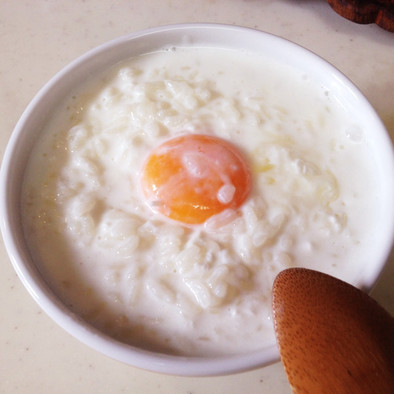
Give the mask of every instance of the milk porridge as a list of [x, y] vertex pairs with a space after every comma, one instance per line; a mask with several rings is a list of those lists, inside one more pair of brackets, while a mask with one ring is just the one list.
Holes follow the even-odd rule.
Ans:
[[[123, 61], [72, 94], [53, 116], [34, 149], [26, 172], [23, 189], [23, 225], [32, 255], [52, 288], [70, 307], [90, 323], [118, 340], [144, 348], [185, 355], [216, 355], [245, 352], [275, 343], [270, 302], [272, 282], [278, 272], [289, 267], [302, 266], [320, 270], [357, 284], [357, 271], [369, 261], [369, 236], [378, 225], [377, 201], [374, 197], [374, 164], [370, 157], [362, 125], [347, 116], [346, 110], [328, 90], [297, 70], [253, 54], [206, 48], [173, 48]], [[156, 207], [163, 202], [149, 198], [144, 187], [144, 169], [151, 154], [163, 144], [185, 136], [208, 137], [230, 145], [245, 166], [246, 181], [240, 187], [232, 181], [226, 182], [217, 197], [223, 207], [210, 216], [194, 222], [172, 217]], [[211, 180], [200, 162], [188, 174]], [[245, 191], [239, 204], [231, 205], [238, 190]], [[168, 194], [183, 192], [183, 187], [178, 185]], [[225, 172], [232, 166], [222, 165]]]

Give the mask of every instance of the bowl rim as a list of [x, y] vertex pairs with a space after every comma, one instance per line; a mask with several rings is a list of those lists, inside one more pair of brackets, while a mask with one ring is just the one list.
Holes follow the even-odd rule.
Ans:
[[[21, 215], [17, 207], [14, 195], [19, 190], [17, 173], [23, 171], [15, 165], [20, 154], [27, 156], [26, 149], [26, 138], [21, 139], [29, 130], [29, 122], [38, 121], [45, 113], [36, 113], [42, 100], [51, 96], [69, 75], [78, 74], [80, 68], [88, 63], [92, 68], [104, 66], [99, 61], [101, 56], [125, 45], [131, 45], [141, 39], [159, 36], [167, 32], [190, 34], [194, 31], [203, 31], [210, 36], [213, 32], [226, 34], [230, 31], [234, 38], [239, 36], [239, 42], [233, 45], [241, 50], [245, 35], [272, 41], [280, 50], [273, 47], [273, 51], [284, 60], [289, 52], [293, 54], [301, 54], [301, 59], [295, 61], [303, 63], [307, 61], [319, 64], [323, 71], [329, 73], [339, 84], [351, 94], [355, 95], [361, 104], [370, 111], [370, 115], [380, 131], [379, 136], [388, 147], [383, 153], [385, 162], [392, 167], [393, 183], [388, 185], [388, 192], [394, 202], [394, 155], [390, 138], [383, 124], [370, 104], [354, 84], [338, 70], [324, 59], [307, 49], [284, 38], [252, 28], [214, 23], [186, 23], [160, 26], [137, 31], [117, 38], [98, 46], [78, 57], [53, 76], [39, 91], [27, 106], [12, 132], [4, 154], [0, 176], [0, 226], [6, 249], [12, 264], [22, 283], [41, 308], [59, 325], [74, 337], [94, 349], [112, 358], [142, 369], [174, 375], [195, 376], [209, 376], [229, 374], [253, 369], [280, 361], [279, 351], [276, 345], [250, 353], [216, 357], [186, 357], [166, 355], [139, 349], [114, 340], [88, 324], [67, 308], [50, 288], [33, 263], [23, 239], [17, 238], [21, 228]], [[391, 251], [393, 240], [387, 239], [383, 246], [380, 265], [375, 265], [366, 287], [369, 291], [377, 279]], [[386, 227], [394, 234], [394, 207], [390, 214], [392, 221]]]

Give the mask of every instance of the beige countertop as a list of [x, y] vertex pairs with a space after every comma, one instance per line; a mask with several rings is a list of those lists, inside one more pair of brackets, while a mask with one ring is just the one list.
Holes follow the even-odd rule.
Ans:
[[[335, 14], [324, 0], [146, 0], [142, 1], [132, 0], [0, 0], [0, 157], [2, 157], [12, 130], [25, 107], [41, 86], [66, 64], [88, 50], [111, 39], [141, 29], [159, 25], [187, 22], [216, 22], [252, 27], [287, 38], [313, 51], [335, 65], [357, 85], [376, 109], [394, 140], [394, 35], [373, 25], [363, 26], [354, 24]], [[181, 393], [186, 394], [289, 393], [290, 389], [281, 364], [276, 364], [250, 372], [223, 377], [195, 378], [167, 376], [139, 370], [108, 358], [78, 342], [54, 323], [43, 313], [23, 287], [13, 269], [0, 238], [0, 393]], [[394, 315], [394, 255], [371, 295]]]

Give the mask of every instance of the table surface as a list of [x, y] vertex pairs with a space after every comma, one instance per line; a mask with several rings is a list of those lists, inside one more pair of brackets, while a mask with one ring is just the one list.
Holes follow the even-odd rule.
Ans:
[[[143, 0], [34, 0], [0, 0], [0, 159], [2, 157], [11, 132], [26, 106], [41, 86], [69, 62], [90, 49], [109, 40], [144, 28], [168, 24], [190, 22], [210, 22], [232, 24], [251, 27], [281, 36], [308, 48], [333, 64], [356, 84], [374, 107], [394, 140], [394, 34], [385, 31], [374, 25], [357, 25], [337, 15], [324, 0]], [[24, 288], [15, 273], [0, 238], [0, 393], [140, 393], [203, 394], [262, 393], [291, 393], [281, 362], [252, 371], [228, 376], [200, 378], [166, 376], [136, 369], [104, 356], [82, 344], [61, 329], [45, 315]], [[394, 315], [394, 256], [393, 255], [371, 295]]]

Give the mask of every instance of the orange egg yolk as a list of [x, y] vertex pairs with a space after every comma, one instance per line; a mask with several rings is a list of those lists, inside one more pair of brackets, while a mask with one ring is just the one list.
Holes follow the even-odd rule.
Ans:
[[251, 189], [251, 174], [248, 164], [237, 149], [230, 143], [222, 139], [208, 135], [190, 134], [170, 139], [153, 150], [147, 158], [142, 173], [142, 189], [145, 196], [152, 209], [174, 220], [189, 224], [201, 224], [213, 215], [218, 214], [226, 209], [238, 209], [248, 196]]

